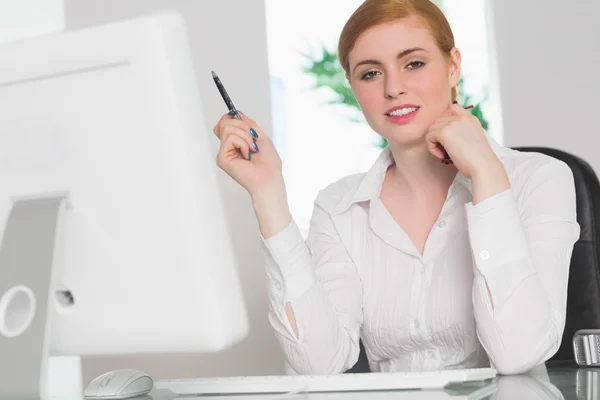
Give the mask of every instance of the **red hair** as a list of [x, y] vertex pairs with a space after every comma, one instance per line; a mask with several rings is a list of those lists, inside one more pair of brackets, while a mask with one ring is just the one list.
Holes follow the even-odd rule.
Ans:
[[[371, 28], [383, 24], [396, 22], [397, 20], [415, 16], [422, 20], [429, 29], [439, 48], [443, 54], [450, 58], [451, 51], [455, 46], [454, 36], [448, 21], [442, 11], [431, 0], [366, 0], [352, 15], [346, 23], [340, 36], [338, 47], [339, 62], [349, 76], [349, 55], [360, 35]], [[452, 99], [456, 100], [458, 92], [455, 86], [452, 90]]]

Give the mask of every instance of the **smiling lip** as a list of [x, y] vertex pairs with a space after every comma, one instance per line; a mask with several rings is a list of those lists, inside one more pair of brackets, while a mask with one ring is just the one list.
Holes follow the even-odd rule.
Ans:
[[[420, 109], [419, 106], [409, 104], [405, 104], [391, 108], [385, 112], [385, 116], [386, 120], [396, 124], [405, 124], [413, 120], [416, 116]], [[416, 108], [416, 110], [408, 114], [400, 116], [393, 116], [387, 115], [397, 109], [401, 109], [403, 108]]]

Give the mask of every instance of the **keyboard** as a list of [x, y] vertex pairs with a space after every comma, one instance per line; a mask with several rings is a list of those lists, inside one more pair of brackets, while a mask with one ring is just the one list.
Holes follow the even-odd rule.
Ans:
[[242, 394], [261, 393], [343, 392], [356, 391], [374, 391], [412, 389], [440, 389], [451, 383], [460, 382], [479, 381], [494, 378], [497, 373], [495, 369], [489, 368], [476, 368], [472, 369], [464, 369], [418, 372], [370, 373], [364, 373], [328, 375], [293, 375], [271, 376], [253, 376], [156, 380], [155, 389], [167, 389], [178, 395]]

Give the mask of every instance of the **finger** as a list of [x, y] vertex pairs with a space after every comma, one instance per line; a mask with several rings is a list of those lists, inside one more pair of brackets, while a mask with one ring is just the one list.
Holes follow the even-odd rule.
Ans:
[[434, 156], [439, 159], [444, 159], [448, 157], [446, 157], [446, 153], [443, 148], [442, 146], [431, 149], [430, 148], [430, 153]]
[[[443, 141], [446, 135], [443, 134], [448, 130], [449, 126], [450, 127], [457, 123], [459, 123], [463, 117], [453, 116], [448, 117], [441, 117], [434, 121], [430, 127], [430, 131], [435, 130], [439, 131], [437, 138], [441, 141]], [[441, 136], [444, 135], [444, 137]]]
[[225, 141], [226, 137], [221, 137], [230, 126], [234, 127], [244, 132], [246, 132], [249, 137], [254, 138], [251, 134], [250, 127], [248, 123], [237, 119], [224, 119], [220, 124], [220, 132], [216, 135]]
[[471, 113], [462, 106], [458, 104], [452, 104], [450, 108], [449, 109], [452, 115], [459, 116], [468, 116], [472, 115]]
[[442, 116], [458, 116], [473, 115], [467, 110], [473, 107], [472, 106], [466, 107], [461, 106], [457, 103], [452, 103], [442, 114]]
[[426, 137], [426, 141], [428, 149], [436, 158], [442, 159], [446, 157], [446, 153], [443, 147], [438, 138], [441, 129], [436, 128], [432, 127], [428, 133]]
[[442, 130], [448, 125], [449, 121], [447, 120], [441, 120], [441, 119], [436, 121], [430, 126], [428, 131], [426, 135], [426, 138], [429, 142], [436, 143], [440, 141], [439, 137]]
[[268, 139], [268, 136], [263, 132], [255, 121], [244, 114], [240, 112], [239, 113], [243, 121], [249, 124], [250, 128], [254, 130], [255, 135], [253, 135], [255, 141], [259, 142]]
[[457, 116], [449, 116], [445, 117], [441, 117], [435, 120], [431, 126], [429, 130], [433, 129], [438, 128], [442, 126], [445, 126], [457, 120]]
[[221, 129], [223, 122], [231, 119], [230, 115], [226, 113], [227, 114], [223, 114], [213, 128], [213, 133], [218, 137], [220, 137]]
[[429, 148], [430, 153], [434, 156], [439, 159], [442, 159], [447, 158], [447, 153], [441, 144], [437, 145]]
[[221, 167], [225, 165], [235, 159], [239, 158], [243, 158], [247, 160], [251, 160], [251, 152], [248, 145], [246, 141], [239, 137], [240, 136], [233, 135], [223, 142], [217, 156], [217, 162]]
[[246, 142], [249, 147], [254, 151], [258, 151], [258, 145], [254, 141], [253, 137], [246, 126], [242, 121], [236, 120], [236, 122], [242, 122], [242, 127], [238, 126], [240, 124], [228, 124], [224, 126], [223, 131], [221, 135], [222, 140], [227, 140], [229, 137], [234, 135], [239, 137]]
[[456, 116], [443, 116], [441, 117], [440, 117], [434, 121], [434, 125], [436, 123], [444, 122], [442, 123], [448, 123], [454, 121], [458, 119]]

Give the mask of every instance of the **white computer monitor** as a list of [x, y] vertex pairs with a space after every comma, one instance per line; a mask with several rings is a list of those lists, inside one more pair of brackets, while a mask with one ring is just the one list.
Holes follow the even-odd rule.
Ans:
[[35, 375], [27, 375], [27, 365], [41, 353], [40, 391], [45, 392], [49, 386], [44, 355], [71, 356], [140, 353], [215, 352], [238, 343], [248, 334], [248, 321], [218, 181], [215, 155], [211, 151], [212, 125], [204, 117], [183, 20], [173, 11], [1, 45], [0, 49], [0, 329], [0, 393], [7, 382], [17, 388], [31, 382], [17, 382]]

